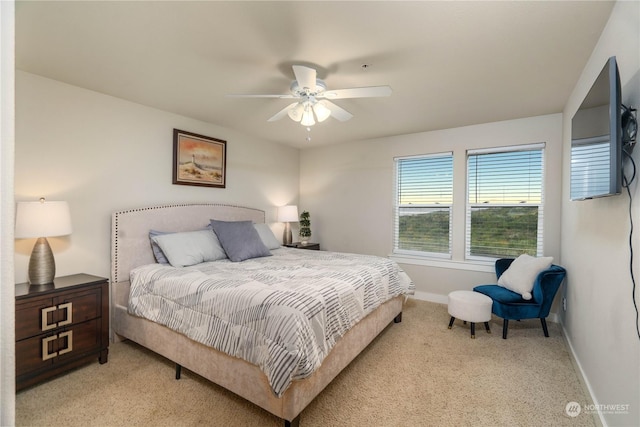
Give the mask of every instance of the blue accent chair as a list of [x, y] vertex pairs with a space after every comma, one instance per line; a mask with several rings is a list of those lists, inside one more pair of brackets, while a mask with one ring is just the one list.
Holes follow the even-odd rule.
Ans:
[[[559, 288], [566, 275], [566, 269], [557, 265], [551, 265], [548, 269], [541, 272], [536, 278], [532, 292], [532, 299], [524, 300], [521, 295], [496, 284], [475, 286], [474, 290], [488, 296], [493, 299], [492, 313], [499, 317], [503, 318], [503, 339], [507, 339], [508, 324], [509, 320], [515, 320], [540, 318], [545, 337], [549, 337], [546, 321], [546, 318], [549, 314], [552, 303]], [[513, 261], [513, 259], [498, 259], [495, 263], [496, 274], [498, 279]]]

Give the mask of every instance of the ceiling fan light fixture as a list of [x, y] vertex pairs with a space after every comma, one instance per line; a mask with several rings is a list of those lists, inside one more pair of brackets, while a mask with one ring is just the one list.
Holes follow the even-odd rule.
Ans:
[[320, 102], [316, 102], [313, 106], [313, 110], [315, 114], [318, 121], [318, 122], [322, 122], [328, 118], [331, 114], [331, 112], [329, 108], [327, 108], [323, 101], [318, 101]]
[[294, 121], [299, 122], [303, 118], [304, 108], [303, 104], [299, 102], [296, 106], [290, 109], [289, 110], [287, 114]]
[[313, 126], [315, 123], [313, 112], [308, 104], [304, 109], [304, 111], [302, 115], [302, 120], [299, 122], [304, 126]]

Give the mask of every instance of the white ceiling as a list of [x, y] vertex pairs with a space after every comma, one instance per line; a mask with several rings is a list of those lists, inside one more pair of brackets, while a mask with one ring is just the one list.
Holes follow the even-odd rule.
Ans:
[[[254, 136], [302, 148], [310, 146], [449, 128], [561, 112], [595, 45], [613, 7], [610, 1], [575, 1], [327, 2], [240, 2], [169, 2], [165, 1], [109, 2], [17, 1], [16, 6], [16, 68], [131, 101], [241, 131]], [[334, 102], [355, 115], [350, 121], [340, 122], [332, 118], [311, 128], [311, 142], [306, 142], [307, 129], [287, 118], [272, 123], [266, 120], [292, 101], [284, 99], [232, 99], [224, 95], [241, 93], [286, 94], [294, 77], [291, 67], [294, 63], [314, 67], [330, 89], [383, 85], [391, 85], [394, 94], [386, 98], [345, 99]]]

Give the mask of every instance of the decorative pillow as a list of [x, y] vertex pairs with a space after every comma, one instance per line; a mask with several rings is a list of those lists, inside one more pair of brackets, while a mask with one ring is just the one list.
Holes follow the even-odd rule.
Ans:
[[281, 247], [280, 241], [276, 238], [271, 229], [267, 224], [263, 223], [257, 224], [252, 224], [258, 233], [264, 245], [269, 249], [277, 249]]
[[265, 246], [251, 221], [235, 221], [231, 222], [214, 220], [212, 218], [211, 223], [212, 227], [229, 259], [234, 262], [243, 261], [248, 259], [267, 256], [271, 256], [269, 249]]
[[174, 267], [182, 267], [226, 258], [225, 252], [218, 242], [214, 233], [209, 229], [195, 231], [163, 234], [154, 236], [151, 239], [159, 246], [169, 263]]
[[154, 230], [149, 230], [149, 237], [151, 244], [152, 250], [157, 263], [162, 264], [169, 264], [169, 262], [162, 251], [158, 244], [153, 240], [153, 237], [160, 235], [170, 234], [174, 232], [165, 232]]
[[[160, 231], [151, 229], [149, 232], [149, 238], [153, 253], [157, 263], [162, 264], [170, 264], [166, 257], [157, 243], [153, 239], [154, 236], [176, 233], [172, 231], [168, 232]], [[217, 246], [221, 247], [215, 233], [212, 233], [216, 242]], [[206, 230], [212, 231], [211, 224], [207, 224], [204, 228]]]
[[549, 268], [553, 261], [553, 257], [534, 257], [526, 254], [522, 254], [512, 262], [508, 269], [504, 271], [498, 280], [498, 285], [506, 288], [514, 292], [521, 294], [523, 299], [529, 300], [533, 297], [531, 293], [535, 281], [539, 273]]

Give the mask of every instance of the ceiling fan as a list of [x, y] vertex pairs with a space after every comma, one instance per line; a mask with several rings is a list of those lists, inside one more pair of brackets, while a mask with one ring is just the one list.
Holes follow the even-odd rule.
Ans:
[[305, 126], [313, 126], [317, 121], [322, 122], [331, 116], [340, 121], [346, 121], [352, 118], [352, 114], [335, 104], [330, 100], [352, 98], [377, 97], [389, 96], [392, 92], [391, 86], [379, 86], [352, 88], [333, 90], [327, 90], [325, 82], [317, 78], [317, 73], [315, 69], [299, 65], [293, 65], [293, 71], [296, 79], [291, 84], [289, 94], [272, 95], [268, 94], [262, 95], [228, 95], [229, 97], [248, 98], [265, 98], [296, 99], [296, 102], [290, 104], [268, 119], [269, 123], [278, 120], [288, 115], [293, 120]]

